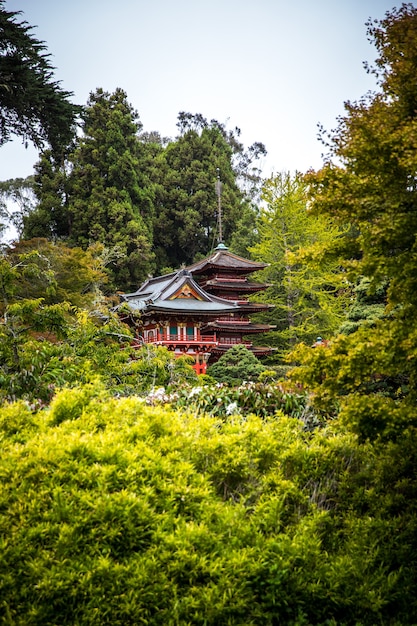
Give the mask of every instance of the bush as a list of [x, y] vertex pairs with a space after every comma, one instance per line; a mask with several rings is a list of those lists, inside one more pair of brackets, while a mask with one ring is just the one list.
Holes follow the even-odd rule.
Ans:
[[309, 406], [308, 394], [304, 392], [286, 391], [280, 384], [244, 383], [237, 387], [230, 387], [225, 384], [220, 383], [216, 385], [179, 389], [174, 397], [167, 397], [167, 401], [171, 400], [177, 408], [186, 408], [196, 414], [208, 414], [221, 417], [237, 414], [244, 415], [253, 414], [264, 417], [271, 416], [281, 413], [302, 419], [309, 423], [315, 418]]
[[242, 384], [243, 381], [254, 381], [258, 380], [261, 373], [266, 369], [253, 353], [242, 344], [238, 344], [229, 349], [225, 354], [221, 356], [217, 362], [208, 368], [208, 374], [219, 382], [234, 385]]
[[[3, 623], [30, 626], [117, 625], [140, 624], [172, 626], [179, 624], [269, 626], [277, 624], [300, 625], [413, 624], [416, 606], [414, 592], [416, 546], [411, 484], [403, 481], [408, 468], [394, 447], [383, 459], [371, 444], [358, 445], [354, 437], [329, 427], [307, 434], [299, 420], [279, 415], [272, 418], [250, 415], [225, 418], [174, 411], [168, 407], [148, 406], [139, 398], [103, 398], [91, 387], [62, 391], [49, 408], [30, 416], [23, 403], [0, 408], [0, 423], [6, 426], [0, 465], [0, 595]], [[410, 441], [410, 454], [416, 451], [415, 441]], [[25, 434], [17, 443], [18, 430]]]

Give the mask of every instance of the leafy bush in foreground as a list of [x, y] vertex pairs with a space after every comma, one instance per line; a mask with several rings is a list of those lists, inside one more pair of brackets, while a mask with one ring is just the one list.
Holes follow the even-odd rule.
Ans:
[[[0, 432], [3, 450], [0, 461], [0, 596], [2, 624], [47, 626], [155, 624], [257, 625], [411, 624], [416, 609], [414, 594], [416, 537], [412, 501], [412, 484], [405, 479], [410, 469], [393, 444], [383, 458], [370, 443], [358, 446], [354, 436], [326, 428], [306, 434], [300, 421], [279, 414], [274, 418], [230, 416], [227, 420], [205, 415], [199, 417], [162, 407], [149, 407], [137, 397], [114, 399], [97, 383], [84, 388], [60, 391], [49, 408], [33, 416], [22, 402], [0, 408]], [[408, 463], [416, 465], [416, 443], [410, 440]]]

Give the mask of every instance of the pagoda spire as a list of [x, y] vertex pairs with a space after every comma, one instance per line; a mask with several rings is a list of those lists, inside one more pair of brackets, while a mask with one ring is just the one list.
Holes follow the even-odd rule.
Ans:
[[221, 169], [217, 168], [216, 190], [218, 202], [218, 215], [217, 219], [218, 225], [218, 235], [217, 239], [218, 243], [216, 250], [223, 249], [227, 249], [223, 241], [222, 213], [221, 199], [222, 185], [220, 178], [220, 170]]

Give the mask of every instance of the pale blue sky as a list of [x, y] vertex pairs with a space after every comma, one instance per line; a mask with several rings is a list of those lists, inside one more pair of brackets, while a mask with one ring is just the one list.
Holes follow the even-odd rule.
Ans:
[[[74, 101], [85, 105], [89, 93], [99, 87], [111, 92], [118, 86], [126, 91], [129, 101], [137, 110], [146, 131], [156, 130], [165, 136], [175, 137], [177, 116], [180, 111], [198, 113], [242, 130], [241, 138], [246, 146], [258, 140], [266, 145], [268, 156], [262, 164], [265, 177], [273, 171], [318, 169], [321, 165], [323, 148], [317, 139], [317, 124], [322, 123], [328, 129], [335, 128], [337, 116], [342, 114], [344, 101], [358, 99], [375, 86], [374, 79], [363, 70], [363, 61], [373, 61], [377, 53], [367, 40], [365, 23], [369, 17], [381, 19], [387, 11], [401, 4], [388, 0], [57, 0], [6, 0], [5, 9], [12, 11], [23, 10], [23, 18], [36, 28], [34, 34], [46, 43], [56, 69], [55, 76], [63, 88], [74, 92]], [[0, 180], [29, 175], [37, 158], [35, 149], [25, 149], [19, 139], [0, 148]]]

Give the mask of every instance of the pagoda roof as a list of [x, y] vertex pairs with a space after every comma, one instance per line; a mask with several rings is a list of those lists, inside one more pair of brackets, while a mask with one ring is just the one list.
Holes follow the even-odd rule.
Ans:
[[243, 292], [256, 291], [260, 291], [265, 289], [271, 285], [255, 282], [250, 282], [245, 279], [232, 279], [218, 278], [216, 277], [208, 280], [204, 283], [204, 287], [208, 288], [207, 287], [225, 290], [233, 290]]
[[195, 282], [190, 272], [186, 268], [167, 275], [149, 279], [135, 292], [122, 295], [122, 301], [132, 310], [145, 314], [153, 312], [187, 315], [195, 314], [202, 315], [218, 315], [223, 313], [234, 312], [238, 309], [238, 305], [234, 302], [208, 293]]
[[264, 269], [268, 264], [256, 262], [241, 257], [230, 252], [224, 244], [219, 244], [211, 255], [185, 268], [193, 274], [202, 274], [213, 269], [248, 273]]
[[233, 333], [234, 332], [245, 334], [255, 333], [262, 332], [267, 332], [276, 328], [276, 326], [267, 324], [255, 323], [247, 322], [249, 323], [240, 323], [238, 322], [234, 323], [231, 321], [216, 320], [212, 322], [210, 321], [206, 323], [205, 328], [206, 329], [226, 330]]
[[264, 311], [270, 310], [274, 308], [273, 304], [257, 302], [248, 301], [246, 302], [238, 301], [239, 307], [239, 312], [254, 314], [259, 312]]

